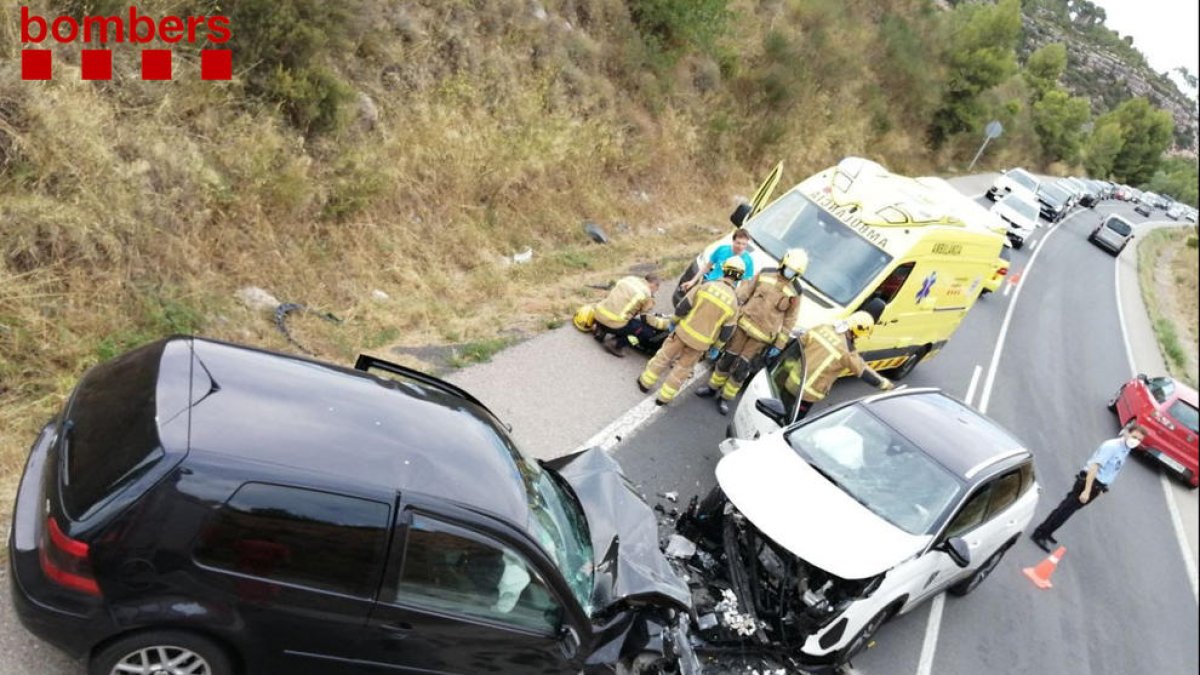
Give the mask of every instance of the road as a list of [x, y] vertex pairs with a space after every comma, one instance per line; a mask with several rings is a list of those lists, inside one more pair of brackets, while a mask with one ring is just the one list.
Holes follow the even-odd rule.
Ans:
[[[1114, 490], [1059, 531], [1068, 551], [1055, 574], [1053, 590], [1037, 591], [1019, 571], [1045, 556], [1027, 540], [1015, 546], [999, 569], [969, 598], [933, 602], [891, 622], [878, 633], [876, 645], [854, 661], [862, 673], [961, 673], [1066, 672], [1099, 675], [1109, 673], [1195, 673], [1198, 669], [1196, 601], [1157, 468], [1137, 462], [1125, 470]], [[964, 398], [978, 366], [980, 374], [974, 404], [990, 393], [987, 412], [1015, 432], [1034, 452], [1043, 492], [1039, 518], [1062, 496], [1078, 466], [1101, 439], [1114, 435], [1117, 425], [1102, 403], [1131, 372], [1118, 315], [1114, 258], [1084, 241], [1098, 214], [1085, 210], [1054, 228], [1042, 228], [1025, 250], [1014, 252], [1012, 269], [1022, 282], [981, 300], [949, 345], [933, 360], [918, 367], [907, 384], [938, 387]], [[514, 427], [514, 437], [530, 455], [549, 458], [593, 442], [609, 446], [652, 503], [660, 492], [679, 491], [681, 500], [710, 488], [726, 421], [709, 402], [684, 393], [669, 409], [656, 409], [632, 384], [646, 360], [635, 354], [617, 361], [568, 326], [514, 347], [487, 364], [455, 373], [450, 379], [472, 391]], [[85, 670], [25, 633], [12, 615], [6, 579], [0, 584], [0, 673], [82, 674]], [[1125, 314], [1134, 336], [1134, 357], [1147, 371], [1161, 372], [1156, 348], [1137, 323], [1140, 304], [1129, 251], [1121, 257]], [[1166, 492], [1179, 501], [1194, 561], [1196, 545], [1196, 495], [1171, 485]], [[983, 386], [1009, 306], [1016, 301], [991, 390]], [[844, 381], [835, 388], [830, 401], [845, 400], [872, 391], [860, 382]], [[968, 195], [981, 194], [991, 176], [951, 180]], [[1105, 204], [1096, 210], [1133, 213], [1123, 205]], [[669, 287], [659, 293], [665, 307]]]

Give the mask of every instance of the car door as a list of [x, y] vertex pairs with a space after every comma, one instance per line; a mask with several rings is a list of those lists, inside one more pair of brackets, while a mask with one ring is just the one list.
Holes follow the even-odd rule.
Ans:
[[587, 632], [547, 578], [550, 574], [513, 542], [476, 528], [459, 516], [425, 510], [406, 510], [395, 544], [383, 590], [369, 620], [362, 662], [397, 672], [473, 675], [481, 673], [525, 673], [532, 675], [578, 673], [580, 664], [569, 662], [558, 639], [562, 625], [570, 626], [576, 637]]
[[1163, 424], [1157, 420], [1153, 420], [1164, 427], [1160, 436], [1168, 447], [1163, 449], [1171, 456], [1169, 464], [1178, 472], [1183, 473], [1186, 468], [1175, 458], [1195, 457], [1197, 453], [1197, 409], [1176, 395], [1161, 405], [1159, 416], [1168, 424]]
[[[955, 511], [947, 519], [947, 523], [925, 552], [906, 566], [905, 573], [909, 579], [906, 585], [910, 596], [909, 605], [916, 604], [941, 590], [964, 574], [964, 568], [958, 566], [944, 549], [946, 542], [953, 537], [966, 535], [983, 523], [988, 510], [991, 484], [984, 484], [976, 489], [965, 499], [960, 501]], [[971, 567], [979, 564], [972, 548]]]
[[257, 646], [256, 652], [275, 660], [272, 666], [299, 673], [330, 673], [355, 659], [359, 639], [381, 582], [392, 512], [388, 503], [292, 486], [250, 482], [241, 486], [205, 523], [193, 552], [198, 575], [214, 597], [227, 598], [246, 641]]

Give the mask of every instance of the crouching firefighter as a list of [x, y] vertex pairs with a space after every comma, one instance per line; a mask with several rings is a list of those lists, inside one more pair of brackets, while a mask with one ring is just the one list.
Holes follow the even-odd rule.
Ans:
[[[654, 306], [654, 293], [659, 289], [660, 279], [655, 273], [648, 273], [644, 277], [628, 276], [618, 280], [605, 298], [595, 306], [595, 321], [594, 336], [614, 356], [623, 357], [629, 336], [639, 334], [646, 325], [657, 330], [667, 330], [669, 323], [668, 318], [647, 314]], [[606, 342], [608, 336], [612, 338], [611, 342]]]
[[744, 274], [746, 266], [740, 257], [730, 257], [722, 263], [722, 278], [691, 288], [676, 308], [675, 315], [677, 326], [637, 380], [640, 390], [648, 393], [665, 371], [670, 370], [658, 393], [656, 400], [657, 405], [665, 405], [673, 399], [701, 356], [712, 346], [721, 347], [733, 333], [738, 317], [738, 297], [734, 287]]
[[779, 268], [763, 270], [752, 284], [743, 284], [739, 291], [740, 313], [735, 330], [716, 365], [707, 385], [695, 391], [699, 397], [712, 397], [718, 393], [717, 406], [721, 414], [729, 414], [729, 401], [734, 399], [751, 373], [752, 363], [764, 349], [768, 349], [768, 357], [776, 355], [789, 341], [799, 313], [800, 297], [793, 284], [794, 279], [804, 274], [809, 260], [806, 251], [797, 248], [789, 251], [783, 256]]
[[848, 370], [868, 383], [885, 391], [892, 389], [896, 385], [868, 366], [856, 349], [856, 340], [870, 334], [875, 324], [875, 319], [869, 312], [860, 310], [852, 314], [845, 320], [817, 326], [805, 332], [800, 338], [808, 373], [804, 375], [802, 368], [793, 368], [785, 384], [785, 389], [795, 395], [803, 378], [803, 390], [796, 420], [803, 418], [814, 404], [824, 398], [843, 371]]

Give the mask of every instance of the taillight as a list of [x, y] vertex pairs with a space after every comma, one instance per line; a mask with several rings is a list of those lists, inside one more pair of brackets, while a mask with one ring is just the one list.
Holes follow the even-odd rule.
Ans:
[[46, 529], [48, 536], [42, 542], [40, 549], [40, 561], [42, 570], [48, 579], [64, 587], [95, 596], [101, 595], [98, 585], [92, 573], [88, 555], [89, 547], [87, 543], [70, 538], [61, 530], [53, 516], [47, 518]]
[[1008, 267], [1002, 267], [1000, 268], [999, 268], [996, 274], [999, 276], [1006, 276], [1008, 272]]

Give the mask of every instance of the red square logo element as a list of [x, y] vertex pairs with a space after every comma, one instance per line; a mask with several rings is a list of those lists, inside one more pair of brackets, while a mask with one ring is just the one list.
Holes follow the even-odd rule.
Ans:
[[172, 80], [172, 50], [142, 50], [142, 80]]
[[52, 71], [52, 54], [51, 50], [31, 49], [21, 51], [21, 71], [23, 80], [50, 80]]
[[201, 50], [201, 74], [202, 80], [231, 80], [232, 74], [232, 67], [231, 50], [207, 50]]
[[112, 51], [107, 49], [97, 50], [83, 49], [81, 53], [81, 71], [83, 80], [102, 80], [106, 81], [112, 79]]

